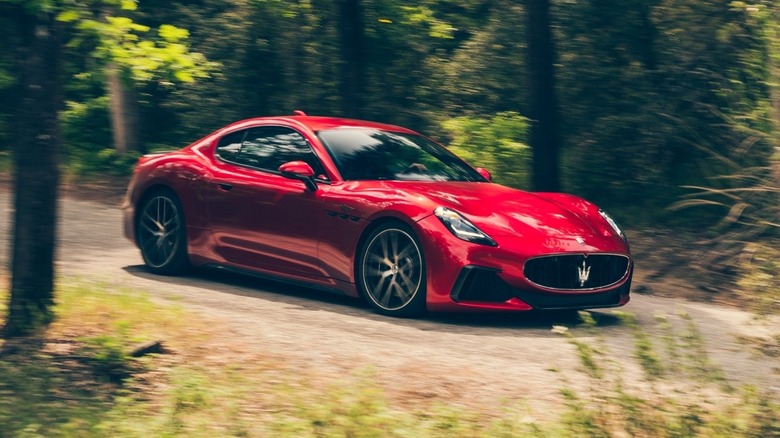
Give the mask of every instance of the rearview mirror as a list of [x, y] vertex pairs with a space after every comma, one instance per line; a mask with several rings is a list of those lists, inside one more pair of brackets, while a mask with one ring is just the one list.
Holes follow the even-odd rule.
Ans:
[[310, 165], [302, 161], [293, 161], [282, 164], [278, 169], [281, 175], [289, 179], [293, 179], [303, 181], [307, 189], [313, 191], [317, 191], [317, 186], [314, 175], [314, 171]]
[[475, 170], [489, 182], [492, 182], [492, 176], [490, 172], [486, 169], [481, 167], [477, 167]]

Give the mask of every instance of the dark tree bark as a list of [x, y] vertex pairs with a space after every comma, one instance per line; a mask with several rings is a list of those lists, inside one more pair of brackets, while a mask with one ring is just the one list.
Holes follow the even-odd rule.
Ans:
[[365, 65], [364, 42], [364, 27], [362, 6], [359, 0], [340, 0], [339, 5], [340, 26], [341, 66], [341, 97], [343, 117], [362, 118], [363, 110], [363, 103], [362, 98], [364, 91]]
[[12, 10], [21, 25], [19, 69], [21, 87], [13, 157], [14, 175], [14, 202], [15, 210], [13, 240], [11, 293], [6, 323], [2, 335], [7, 338], [34, 334], [53, 320], [54, 261], [56, 242], [57, 197], [59, 178], [60, 133], [58, 119], [61, 100], [59, 75], [61, 46], [60, 35], [60, 24], [53, 13], [34, 15], [21, 5]]
[[526, 6], [528, 38], [527, 61], [529, 70], [530, 102], [529, 114], [531, 121], [530, 146], [533, 154], [532, 184], [535, 191], [560, 191], [560, 184], [558, 161], [559, 142], [557, 132], [558, 117], [555, 87], [554, 59], [555, 53], [550, 24], [550, 0], [527, 0]]

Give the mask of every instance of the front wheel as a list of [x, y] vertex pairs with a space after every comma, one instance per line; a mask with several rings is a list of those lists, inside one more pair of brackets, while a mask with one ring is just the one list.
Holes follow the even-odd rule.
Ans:
[[358, 281], [364, 296], [372, 307], [379, 313], [387, 315], [404, 317], [415, 316], [424, 312], [426, 308], [426, 281], [424, 257], [419, 243], [412, 230], [404, 224], [396, 223], [388, 223], [378, 228], [371, 233], [362, 249], [358, 264]]
[[145, 199], [141, 205], [136, 226], [137, 241], [144, 262], [153, 273], [171, 275], [181, 273], [188, 267], [187, 245], [186, 241], [185, 224], [181, 205], [174, 193], [165, 190], [153, 194]]

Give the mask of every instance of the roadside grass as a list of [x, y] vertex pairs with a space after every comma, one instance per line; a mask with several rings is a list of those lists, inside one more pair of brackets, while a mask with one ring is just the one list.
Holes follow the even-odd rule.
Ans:
[[754, 312], [760, 315], [775, 315], [780, 314], [780, 239], [773, 239], [768, 242], [747, 244], [739, 261], [740, 275], [738, 282], [740, 296]]
[[[747, 385], [735, 389], [726, 383], [721, 369], [714, 364], [707, 353], [704, 339], [690, 315], [684, 312], [677, 313], [675, 322], [686, 329], [674, 332], [671, 318], [665, 315], [656, 315], [656, 328], [660, 330], [663, 350], [658, 350], [649, 333], [639, 324], [635, 315], [627, 312], [613, 311], [624, 326], [631, 330], [634, 341], [634, 357], [644, 373], [644, 381], [627, 384], [620, 364], [606, 360], [602, 361], [599, 375], [592, 373], [592, 359], [580, 354], [580, 360], [585, 372], [594, 382], [589, 393], [581, 395], [569, 388], [561, 390], [567, 408], [561, 420], [568, 432], [576, 432], [572, 436], [604, 437], [621, 436], [646, 437], [780, 437], [780, 403], [753, 386]], [[564, 335], [580, 350], [580, 345], [587, 342], [577, 338], [580, 333], [592, 338], [596, 327], [587, 312], [581, 312], [582, 323], [579, 327], [553, 330]], [[590, 348], [608, 357], [609, 351], [602, 335], [598, 334], [595, 339], [598, 346]]]
[[[57, 293], [57, 320], [42, 338], [0, 344], [6, 351], [0, 358], [0, 437], [116, 436], [261, 437], [599, 437], [640, 436], [655, 437], [720, 436], [739, 437], [780, 436], [780, 406], [755, 388], [743, 387], [722, 395], [722, 403], [705, 402], [705, 393], [684, 394], [664, 390], [682, 375], [704, 382], [701, 391], [724, 391], [719, 385], [710, 385], [720, 373], [707, 357], [703, 341], [690, 316], [678, 314], [674, 322], [687, 328], [678, 334], [662, 324], [670, 324], [669, 317], [657, 319], [666, 348], [659, 350], [630, 313], [618, 316], [635, 340], [637, 363], [645, 370], [644, 393], [625, 383], [622, 365], [611, 359], [598, 319], [586, 312], [580, 313], [580, 327], [554, 327], [576, 347], [583, 373], [560, 372], [563, 413], [557, 420], [536, 420], [531, 402], [522, 403], [497, 401], [491, 412], [470, 409], [443, 398], [422, 405], [393, 402], [379, 386], [375, 369], [361, 368], [346, 376], [310, 376], [280, 356], [242, 351], [239, 345], [224, 345], [214, 340], [213, 333], [222, 329], [219, 321], [210, 321], [170, 303], [157, 302], [145, 294], [100, 283], [64, 278]], [[137, 345], [161, 339], [164, 352], [135, 357], [131, 354]], [[577, 392], [567, 386], [566, 379], [590, 379], [590, 390]], [[6, 291], [0, 291], [0, 320], [5, 313]], [[666, 366], [673, 352], [675, 366]]]

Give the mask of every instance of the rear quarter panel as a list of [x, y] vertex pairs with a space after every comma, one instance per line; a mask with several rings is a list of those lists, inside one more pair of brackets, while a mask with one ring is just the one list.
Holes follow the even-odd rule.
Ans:
[[132, 208], [126, 212], [125, 222], [126, 234], [131, 240], [135, 241], [134, 228], [138, 210], [146, 197], [158, 190], [167, 189], [173, 192], [182, 204], [184, 217], [187, 225], [188, 248], [200, 236], [205, 225], [203, 212], [199, 205], [198, 182], [207, 171], [202, 158], [188, 149], [149, 157], [145, 159], [137, 166], [128, 191], [127, 202]]

